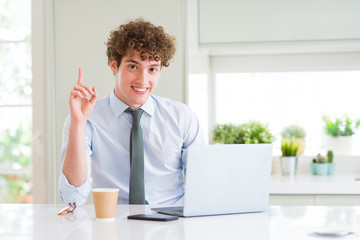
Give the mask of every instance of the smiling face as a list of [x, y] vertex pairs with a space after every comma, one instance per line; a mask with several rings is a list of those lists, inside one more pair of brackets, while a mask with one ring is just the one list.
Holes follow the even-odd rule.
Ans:
[[121, 61], [119, 68], [115, 60], [110, 60], [110, 66], [112, 70], [116, 77], [115, 91], [115, 95], [126, 104], [134, 109], [141, 107], [148, 99], [156, 86], [160, 75], [161, 69], [161, 65], [160, 61], [150, 60], [148, 57], [143, 61], [140, 56], [140, 52], [135, 51], [133, 54], [129, 54], [123, 57]]

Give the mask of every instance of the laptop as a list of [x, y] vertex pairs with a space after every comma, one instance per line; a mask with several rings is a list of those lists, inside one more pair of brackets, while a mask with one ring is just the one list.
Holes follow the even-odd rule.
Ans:
[[272, 144], [217, 144], [213, 145], [196, 145], [192, 146], [188, 149], [187, 156], [186, 179], [184, 201], [184, 206], [176, 207], [167, 207], [151, 208], [151, 210], [161, 213], [186, 217], [228, 214], [258, 212], [262, 212], [267, 210], [269, 199], [269, 192], [272, 157]]

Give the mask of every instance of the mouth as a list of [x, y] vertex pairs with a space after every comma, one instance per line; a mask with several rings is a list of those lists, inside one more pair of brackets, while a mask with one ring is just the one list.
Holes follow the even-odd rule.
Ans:
[[140, 93], [144, 93], [150, 88], [144, 87], [136, 87], [132, 86], [132, 88], [136, 91], [134, 92]]

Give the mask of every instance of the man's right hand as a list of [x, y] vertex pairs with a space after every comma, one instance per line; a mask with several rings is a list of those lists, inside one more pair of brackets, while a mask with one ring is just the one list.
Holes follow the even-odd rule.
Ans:
[[[82, 68], [79, 68], [79, 77], [77, 83], [71, 92], [69, 101], [71, 117], [71, 122], [79, 124], [85, 124], [92, 111], [98, 96], [95, 87], [92, 88], [83, 82], [83, 73]], [[87, 98], [88, 94], [91, 95], [90, 99]]]

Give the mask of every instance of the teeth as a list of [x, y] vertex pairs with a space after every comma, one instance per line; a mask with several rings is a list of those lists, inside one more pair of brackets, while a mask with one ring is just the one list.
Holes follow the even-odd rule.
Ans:
[[139, 88], [133, 87], [135, 90], [140, 92], [144, 92], [148, 89], [146, 88]]

